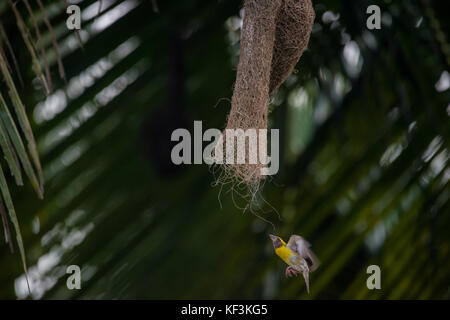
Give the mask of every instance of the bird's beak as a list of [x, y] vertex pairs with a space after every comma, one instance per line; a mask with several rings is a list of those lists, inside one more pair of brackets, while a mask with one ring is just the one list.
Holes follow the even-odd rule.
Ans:
[[274, 241], [278, 238], [277, 237], [271, 234], [269, 234], [270, 239], [273, 241]]

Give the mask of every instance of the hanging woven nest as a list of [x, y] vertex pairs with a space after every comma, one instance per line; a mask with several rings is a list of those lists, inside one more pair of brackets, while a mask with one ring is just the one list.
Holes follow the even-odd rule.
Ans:
[[[269, 101], [269, 96], [283, 83], [294, 68], [308, 44], [315, 15], [312, 5], [311, 0], [244, 0], [244, 17], [240, 45], [240, 57], [231, 105], [231, 109], [228, 118], [222, 141], [226, 141], [226, 135], [227, 129], [241, 129], [245, 131], [249, 129], [267, 129], [267, 121]], [[259, 161], [256, 165], [249, 162], [249, 148], [247, 144], [244, 164], [221, 164], [224, 171], [221, 182], [243, 183], [250, 188], [251, 193], [256, 193], [263, 177], [260, 170], [266, 166]], [[225, 142], [220, 147], [225, 148]]]

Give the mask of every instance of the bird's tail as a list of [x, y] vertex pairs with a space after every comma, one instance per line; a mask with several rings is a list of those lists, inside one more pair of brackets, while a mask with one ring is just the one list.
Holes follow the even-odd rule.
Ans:
[[302, 272], [305, 282], [307, 291], [308, 295], [309, 293], [309, 272], [305, 271], [306, 272]]

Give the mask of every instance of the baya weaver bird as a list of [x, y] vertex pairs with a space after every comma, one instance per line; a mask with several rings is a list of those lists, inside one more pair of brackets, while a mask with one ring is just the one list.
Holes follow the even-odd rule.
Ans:
[[286, 277], [295, 276], [301, 273], [305, 280], [307, 292], [309, 293], [309, 273], [317, 269], [319, 265], [319, 261], [315, 255], [310, 249], [311, 245], [303, 238], [297, 235], [291, 235], [287, 244], [279, 236], [269, 235], [272, 241], [276, 253], [288, 266], [285, 271]]

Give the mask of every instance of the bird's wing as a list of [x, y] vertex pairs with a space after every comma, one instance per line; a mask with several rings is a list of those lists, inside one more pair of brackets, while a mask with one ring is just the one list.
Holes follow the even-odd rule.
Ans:
[[319, 265], [320, 264], [318, 259], [315, 254], [311, 251], [310, 247], [311, 247], [310, 243], [300, 236], [296, 235], [292, 235], [289, 240], [286, 246], [291, 250], [295, 252], [305, 259], [311, 272], [315, 270], [316, 270]]

